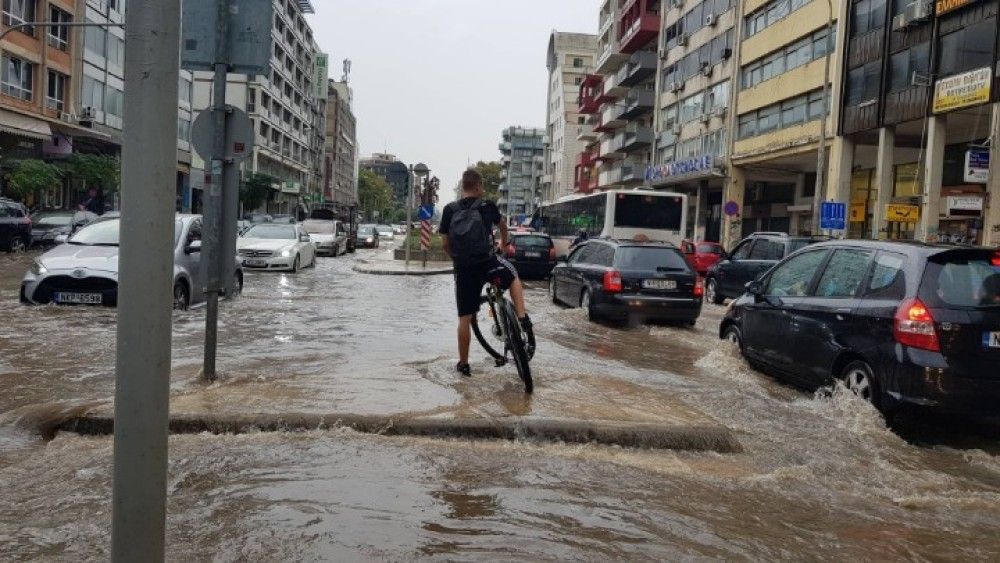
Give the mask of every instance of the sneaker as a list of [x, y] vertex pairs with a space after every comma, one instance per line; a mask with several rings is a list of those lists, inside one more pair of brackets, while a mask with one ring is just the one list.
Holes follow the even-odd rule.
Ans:
[[519, 319], [519, 322], [523, 331], [527, 333], [531, 333], [533, 326], [532, 322], [527, 314], [523, 318]]
[[458, 362], [456, 366], [456, 371], [462, 375], [466, 377], [471, 377], [471, 368], [468, 363]]

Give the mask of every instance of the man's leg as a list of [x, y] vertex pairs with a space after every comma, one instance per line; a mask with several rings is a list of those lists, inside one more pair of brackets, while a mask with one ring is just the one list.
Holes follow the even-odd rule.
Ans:
[[459, 364], [468, 364], [471, 336], [471, 324], [473, 315], [459, 317], [458, 332]]
[[518, 319], [524, 319], [526, 316], [523, 285], [519, 278], [515, 278], [511, 284], [509, 290], [510, 294]]

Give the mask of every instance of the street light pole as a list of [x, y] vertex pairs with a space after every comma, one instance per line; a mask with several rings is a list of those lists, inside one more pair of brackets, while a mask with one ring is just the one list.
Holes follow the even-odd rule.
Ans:
[[824, 59], [823, 89], [822, 102], [822, 112], [819, 142], [817, 153], [817, 163], [816, 184], [814, 189], [812, 229], [813, 234], [821, 234], [820, 225], [820, 211], [821, 205], [825, 198], [826, 188], [826, 127], [829, 114], [830, 82], [829, 73], [830, 75], [831, 41], [835, 49], [836, 44], [831, 35], [833, 27], [833, 13], [832, 0], [827, 0], [828, 10], [828, 20], [826, 28], [826, 51]]

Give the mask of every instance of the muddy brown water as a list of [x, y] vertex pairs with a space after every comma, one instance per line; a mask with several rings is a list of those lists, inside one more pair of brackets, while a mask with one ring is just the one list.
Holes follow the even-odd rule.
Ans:
[[[296, 275], [249, 275], [244, 298], [222, 306], [221, 382], [206, 387], [197, 380], [203, 311], [175, 314], [173, 404], [179, 410], [211, 409], [216, 413], [293, 411], [454, 413], [523, 416], [558, 412], [580, 417], [654, 420], [683, 402], [735, 430], [744, 448], [741, 454], [649, 452], [610, 447], [364, 436], [347, 431], [172, 436], [167, 556], [172, 560], [412, 559], [499, 560], [728, 558], [733, 559], [923, 559], [996, 560], [1000, 553], [1000, 465], [996, 433], [955, 431], [927, 439], [919, 424], [899, 437], [866, 405], [843, 393], [816, 398], [750, 370], [714, 333], [723, 308], [708, 306], [696, 330], [668, 327], [623, 328], [586, 324], [580, 312], [552, 306], [539, 283], [528, 293], [541, 344], [534, 366], [538, 382], [536, 398], [524, 398], [512, 369], [496, 370], [479, 353], [471, 381], [453, 376], [451, 278], [376, 277], [350, 271], [351, 258], [339, 258]], [[31, 257], [0, 257], [0, 373], [0, 559], [105, 560], [109, 543], [111, 439], [62, 434], [46, 443], [17, 423], [55, 418], [79, 405], [101, 404], [113, 395], [114, 310], [17, 306], [17, 284]]]

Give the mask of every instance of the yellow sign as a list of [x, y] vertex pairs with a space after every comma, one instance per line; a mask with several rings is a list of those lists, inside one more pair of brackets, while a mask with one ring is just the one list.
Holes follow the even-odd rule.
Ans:
[[888, 204], [886, 207], [886, 222], [896, 222], [911, 223], [919, 220], [920, 214], [920, 207], [916, 205], [906, 204]]
[[933, 103], [933, 113], [941, 113], [965, 107], [982, 104], [989, 101], [992, 75], [990, 67], [986, 67], [941, 79], [936, 82]]
[[972, 3], [976, 0], [938, 0], [935, 4], [935, 12], [937, 16], [950, 12]]
[[850, 207], [850, 222], [864, 222], [866, 218], [866, 206], [863, 202], [861, 203], [852, 203]]

